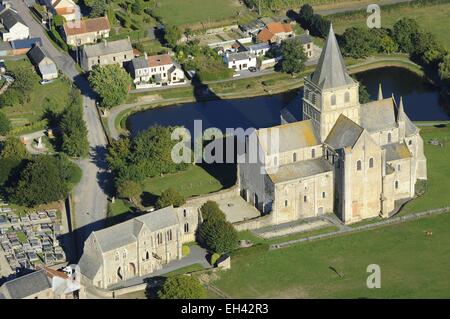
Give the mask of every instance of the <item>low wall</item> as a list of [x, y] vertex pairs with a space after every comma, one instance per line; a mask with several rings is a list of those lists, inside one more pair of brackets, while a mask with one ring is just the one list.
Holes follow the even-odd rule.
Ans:
[[140, 284], [128, 287], [122, 288], [112, 291], [113, 298], [123, 295], [139, 291], [145, 290], [147, 287], [147, 283], [143, 283], [141, 284]]
[[269, 214], [264, 216], [260, 217], [235, 223], [233, 225], [237, 231], [252, 230], [272, 225], [273, 221], [272, 214]]
[[217, 201], [238, 196], [239, 196], [239, 187], [237, 184], [232, 187], [227, 189], [216, 192], [210, 194], [200, 195], [187, 200], [184, 206], [195, 207], [199, 207], [202, 205], [207, 201]]

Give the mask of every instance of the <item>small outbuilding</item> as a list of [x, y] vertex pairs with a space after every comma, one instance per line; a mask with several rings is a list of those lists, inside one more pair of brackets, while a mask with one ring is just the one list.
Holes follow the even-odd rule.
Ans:
[[58, 77], [58, 71], [55, 63], [48, 57], [46, 55], [40, 47], [40, 46], [36, 45], [28, 52], [28, 56], [30, 60], [39, 72], [43, 80], [47, 81], [55, 79]]

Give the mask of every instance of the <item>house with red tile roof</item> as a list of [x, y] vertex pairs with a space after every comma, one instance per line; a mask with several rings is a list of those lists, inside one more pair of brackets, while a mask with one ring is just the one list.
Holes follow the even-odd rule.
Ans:
[[260, 31], [256, 37], [258, 42], [275, 43], [279, 43], [284, 40], [295, 35], [294, 31], [291, 25], [287, 23], [274, 22], [268, 24], [265, 28]]
[[82, 20], [73, 22], [66, 22], [63, 26], [63, 37], [68, 45], [75, 46], [82, 46], [80, 45], [95, 43], [100, 40], [109, 37], [111, 27], [107, 16], [102, 17], [87, 19]]

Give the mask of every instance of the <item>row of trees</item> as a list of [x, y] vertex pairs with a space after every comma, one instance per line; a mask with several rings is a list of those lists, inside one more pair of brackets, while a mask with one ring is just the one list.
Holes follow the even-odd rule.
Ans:
[[171, 155], [172, 149], [176, 142], [171, 140], [172, 127], [164, 127], [156, 126], [140, 133], [135, 138], [123, 138], [112, 142], [108, 148], [107, 161], [109, 167], [114, 173], [116, 177], [116, 187], [127, 181], [140, 182], [147, 178], [175, 172], [186, 169], [188, 164], [182, 163], [178, 164], [173, 161]]
[[9, 201], [16, 204], [32, 207], [36, 205], [48, 203], [61, 200], [67, 197], [73, 186], [77, 184], [81, 177], [81, 170], [63, 154], [54, 156], [48, 155], [40, 155], [30, 156], [27, 152], [24, 145], [16, 138], [11, 137], [0, 143], [0, 188]]
[[304, 4], [301, 8], [298, 15], [298, 21], [303, 28], [309, 30], [312, 35], [324, 38], [327, 36], [330, 25], [330, 21], [327, 20], [320, 15], [319, 14], [315, 14], [313, 8], [308, 4]]

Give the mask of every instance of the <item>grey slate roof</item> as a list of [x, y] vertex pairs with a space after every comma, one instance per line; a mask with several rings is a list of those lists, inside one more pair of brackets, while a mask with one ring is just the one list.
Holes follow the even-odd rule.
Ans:
[[400, 103], [397, 114], [397, 122], [404, 121], [405, 125], [405, 135], [408, 136], [416, 134], [419, 130], [412, 122], [409, 118], [404, 110], [403, 101], [401, 97], [400, 102]]
[[252, 53], [245, 51], [242, 52], [232, 53], [229, 54], [227, 58], [229, 61], [236, 60], [243, 60], [251, 58], [256, 58], [256, 56]]
[[6, 293], [7, 297], [14, 299], [22, 299], [37, 293], [48, 289], [52, 287], [51, 281], [50, 281], [45, 270], [42, 269], [7, 282], [2, 286], [2, 287]]
[[330, 146], [336, 150], [343, 148], [348, 146], [353, 147], [360, 137], [364, 130], [363, 128], [351, 120], [347, 117], [345, 115], [341, 114], [325, 140], [324, 143]]
[[92, 280], [98, 272], [101, 266], [101, 262], [102, 258], [101, 256], [93, 256], [89, 254], [84, 253], [80, 259], [78, 263], [79, 268], [80, 266], [80, 271], [83, 275]]
[[354, 80], [349, 76], [336, 39], [332, 26], [331, 24], [328, 36], [320, 57], [315, 72], [310, 76], [311, 81], [323, 89], [336, 87], [353, 84]]
[[24, 25], [26, 25], [18, 14], [14, 11], [10, 9], [7, 9], [0, 13], [0, 21], [7, 30], [11, 29], [12, 27], [18, 23], [20, 23]]
[[39, 71], [41, 75], [48, 75], [57, 74], [57, 68], [55, 64], [53, 63], [49, 64], [43, 64], [39, 66]]
[[394, 107], [394, 101], [391, 97], [386, 99], [374, 101], [361, 105], [360, 114], [360, 118], [361, 126], [369, 132], [377, 132], [388, 129], [396, 127], [396, 123]]
[[405, 144], [397, 143], [393, 143], [391, 144], [387, 144], [381, 148], [386, 150], [386, 160], [387, 162], [411, 157], [411, 154], [408, 148]]
[[288, 41], [296, 39], [300, 40], [300, 41], [303, 45], [305, 44], [312, 43], [313, 41], [313, 39], [311, 35], [306, 33], [292, 37], [285, 39]]
[[131, 62], [134, 69], [135, 70], [146, 68], [148, 67], [148, 61], [144, 56], [140, 56], [142, 57], [133, 58]]
[[99, 245], [102, 252], [110, 251], [128, 244], [136, 242], [138, 233], [144, 224], [150, 231], [157, 231], [164, 228], [178, 224], [178, 220], [177, 215], [172, 206], [170, 206], [165, 208], [149, 213], [143, 215], [116, 225], [94, 232], [94, 235]]
[[111, 54], [123, 52], [130, 51], [132, 50], [132, 46], [128, 38], [109, 42], [101, 42], [97, 44], [84, 46], [84, 51], [87, 57], [93, 57]]
[[40, 46], [35, 45], [28, 53], [28, 55], [31, 61], [34, 65], [38, 65], [42, 60], [46, 58], [46, 56], [45, 54], [40, 47]]
[[271, 179], [274, 183], [278, 183], [297, 179], [312, 176], [323, 173], [331, 171], [333, 169], [331, 164], [323, 158], [319, 158], [303, 161], [295, 162], [287, 165], [283, 165], [279, 167], [277, 172], [269, 175]]

